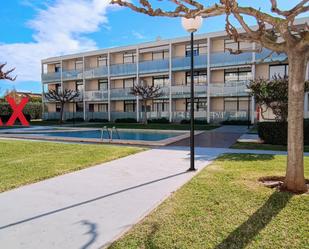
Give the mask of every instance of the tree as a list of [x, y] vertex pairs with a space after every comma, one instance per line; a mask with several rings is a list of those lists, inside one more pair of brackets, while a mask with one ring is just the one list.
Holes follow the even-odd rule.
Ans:
[[3, 71], [3, 70], [6, 65], [6, 63], [0, 63], [0, 80], [6, 80], [15, 81], [17, 77], [16, 75], [14, 78], [10, 76], [10, 72], [11, 73], [16, 69], [14, 68], [13, 68], [7, 71]]
[[[161, 8], [153, 8], [154, 5], [158, 6], [160, 3], [153, 4], [154, 1], [144, 0], [139, 0], [139, 6], [130, 1], [122, 0], [111, 0], [112, 3], [127, 7], [134, 11], [152, 16], [179, 17], [192, 18], [200, 16], [207, 18], [215, 16], [225, 15], [225, 28], [228, 35], [236, 41], [247, 41], [254, 42], [276, 53], [286, 53], [288, 57], [289, 67], [288, 106], [288, 155], [286, 175], [282, 189], [290, 191], [300, 193], [307, 191], [304, 175], [303, 146], [304, 88], [306, 66], [309, 58], [309, 28], [307, 23], [302, 25], [295, 25], [295, 19], [301, 14], [308, 12], [309, 8], [308, 4], [309, 0], [300, 0], [293, 8], [286, 10], [281, 10], [278, 6], [277, 0], [269, 0], [270, 6], [270, 13], [252, 7], [240, 6], [237, 0], [221, 0], [217, 3], [210, 6], [203, 5], [201, 1], [195, 0], [170, 0], [175, 4], [175, 8], [164, 10]], [[258, 25], [254, 28], [250, 27], [245, 19], [247, 17], [254, 19]], [[230, 20], [232, 16], [245, 32], [239, 32]], [[237, 54], [245, 51], [238, 50], [233, 52]]]
[[[248, 87], [251, 91], [251, 95], [254, 96], [256, 104], [260, 107], [261, 112], [261, 116], [266, 120], [273, 120], [273, 119], [267, 118], [263, 115], [270, 109], [273, 113], [276, 121], [281, 122], [286, 122], [288, 118], [288, 76], [283, 77], [279, 75], [275, 75], [272, 79], [265, 79], [261, 78], [257, 79], [251, 81]], [[309, 82], [305, 82], [305, 92], [309, 91]]]
[[159, 97], [163, 96], [163, 93], [160, 86], [148, 85], [144, 85], [140, 83], [133, 86], [130, 93], [136, 96], [142, 97], [141, 98], [143, 103], [144, 111], [143, 123], [146, 124], [148, 123], [147, 118], [147, 100], [151, 100], [155, 98], [159, 98]]
[[62, 91], [59, 91], [52, 89], [45, 93], [44, 92], [44, 97], [49, 101], [53, 102], [57, 102], [60, 103], [61, 107], [60, 112], [60, 118], [59, 122], [62, 123], [63, 123], [64, 119], [64, 107], [65, 103], [69, 103], [70, 102], [78, 97], [79, 97], [80, 93], [79, 91], [75, 91], [71, 89], [66, 89]]

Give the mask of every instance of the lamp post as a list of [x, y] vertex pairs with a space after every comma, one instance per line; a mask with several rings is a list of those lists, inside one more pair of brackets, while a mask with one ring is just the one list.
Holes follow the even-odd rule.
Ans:
[[191, 34], [191, 54], [191, 70], [190, 77], [191, 75], [190, 90], [190, 167], [187, 171], [195, 171], [195, 161], [194, 159], [195, 155], [195, 151], [194, 130], [194, 32], [195, 32], [201, 27], [202, 23], [202, 16], [198, 16], [194, 18], [182, 18], [182, 24], [183, 28]]

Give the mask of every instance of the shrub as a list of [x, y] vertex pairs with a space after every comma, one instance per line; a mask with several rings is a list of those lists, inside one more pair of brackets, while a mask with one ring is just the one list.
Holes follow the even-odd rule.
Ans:
[[[287, 143], [287, 132], [288, 134], [287, 122], [261, 122], [259, 123], [258, 124], [258, 134], [261, 139], [267, 144], [282, 145], [286, 145]], [[304, 121], [304, 143], [305, 145], [309, 145], [309, 122], [305, 120]]]
[[[11, 115], [0, 115], [1, 120], [4, 124], [5, 125], [8, 121], [10, 119]], [[28, 114], [24, 114], [25, 117], [28, 122], [30, 122], [31, 118], [32, 117]], [[20, 120], [18, 118], [15, 122], [16, 124], [20, 124]]]
[[110, 122], [106, 119], [92, 118], [94, 119], [89, 119], [89, 122], [94, 122], [102, 123], [106, 123]]
[[[208, 124], [207, 120], [199, 120], [195, 119], [194, 122], [194, 124], [199, 125], [206, 125]], [[180, 124], [190, 124], [190, 119], [184, 119], [182, 120], [181, 120]]]
[[120, 119], [116, 119], [115, 122], [116, 123], [137, 123], [137, 120], [134, 118], [118, 118]]
[[224, 125], [248, 125], [248, 121], [246, 120], [224, 120], [226, 121], [222, 121], [221, 124]]
[[169, 121], [167, 118], [158, 118], [156, 119], [151, 119], [147, 121], [150, 123], [166, 124], [170, 122]]
[[[24, 115], [28, 115], [32, 118], [30, 119], [38, 119], [42, 118], [42, 104], [38, 102], [28, 102], [24, 108], [23, 111]], [[4, 102], [5, 103], [0, 103], [0, 114], [3, 115], [12, 115], [13, 112], [12, 109], [8, 103]]]
[[66, 122], [84, 122], [84, 119], [79, 117], [75, 117], [77, 118], [71, 118], [66, 120]]

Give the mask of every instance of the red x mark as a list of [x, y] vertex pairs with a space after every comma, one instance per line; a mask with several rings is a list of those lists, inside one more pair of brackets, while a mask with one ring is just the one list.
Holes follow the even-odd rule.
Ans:
[[8, 126], [13, 126], [17, 118], [21, 121], [22, 125], [27, 126], [29, 126], [29, 123], [22, 112], [23, 109], [28, 102], [30, 100], [27, 98], [23, 98], [20, 103], [21, 104], [17, 105], [14, 99], [8, 96], [6, 98], [7, 101], [10, 105], [13, 111], [13, 113], [7, 123]]

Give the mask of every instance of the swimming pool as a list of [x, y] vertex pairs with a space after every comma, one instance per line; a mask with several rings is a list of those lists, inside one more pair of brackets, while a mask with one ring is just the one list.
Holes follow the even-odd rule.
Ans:
[[[159, 141], [185, 134], [185, 133], [174, 132], [170, 132], [136, 131], [125, 131], [121, 130], [113, 133], [112, 138], [114, 140], [131, 140], [154, 141]], [[80, 131], [70, 131], [42, 132], [34, 134], [37, 136], [59, 137], [76, 138], [84, 138], [97, 139], [101, 139], [102, 131], [100, 130], [84, 130]], [[111, 132], [107, 133], [105, 130], [103, 133], [103, 139], [111, 139]]]

